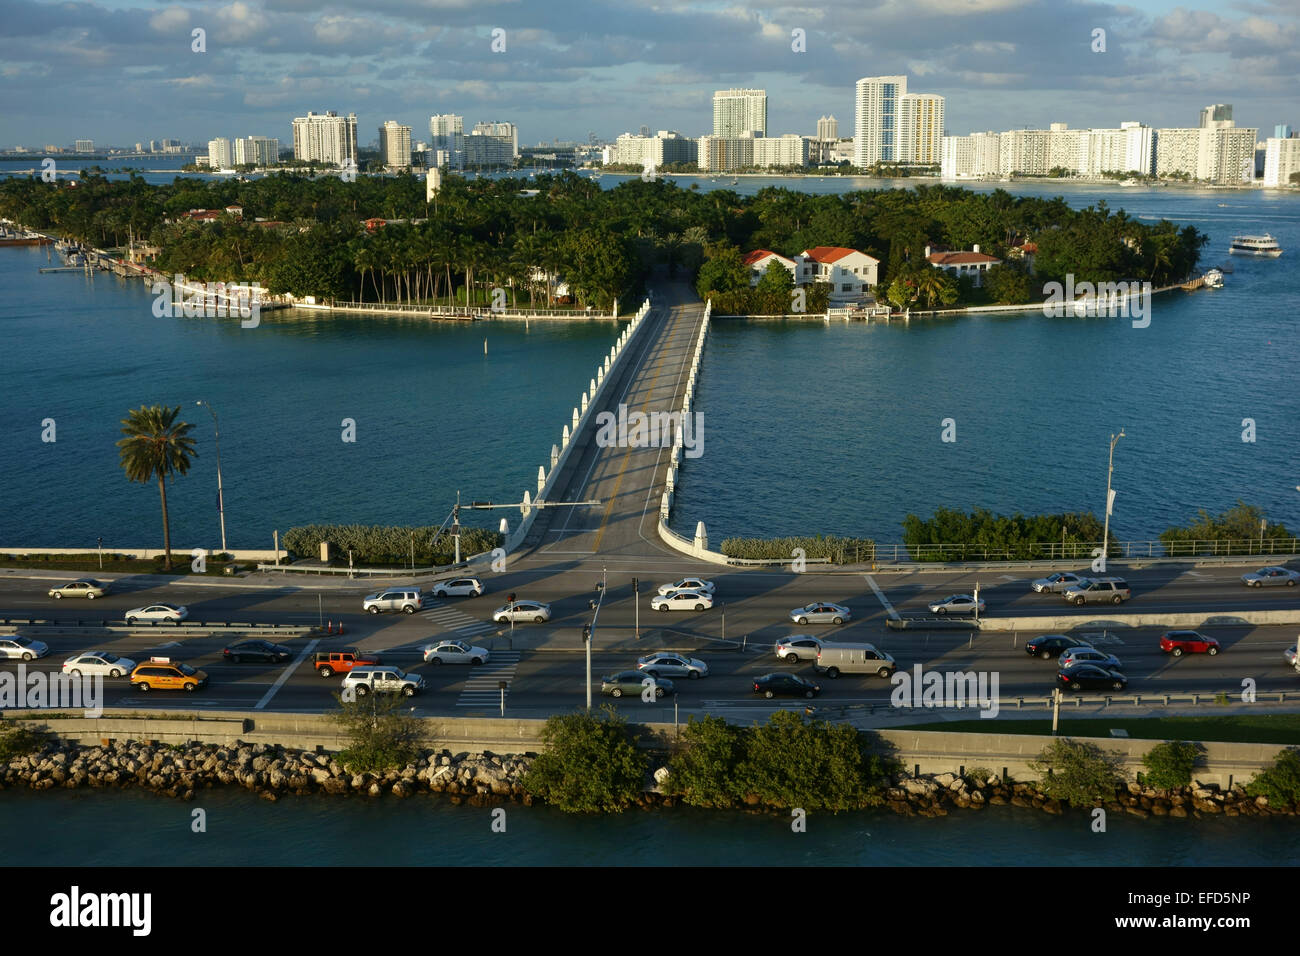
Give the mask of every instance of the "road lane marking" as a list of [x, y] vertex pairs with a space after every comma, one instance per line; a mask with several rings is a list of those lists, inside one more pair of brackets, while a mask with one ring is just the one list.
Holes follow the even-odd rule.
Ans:
[[902, 619], [900, 615], [895, 609], [876, 582], [871, 574], [865, 574], [863, 575], [891, 619], [897, 620]]
[[464, 687], [456, 703], [456, 707], [474, 707], [500, 703], [502, 692], [498, 686], [498, 681], [505, 680], [508, 686], [512, 681], [522, 653], [518, 651], [492, 651], [489, 660], [483, 665], [473, 667], [472, 676], [466, 679]]
[[271, 686], [254, 707], [255, 710], [264, 709], [280, 688], [289, 678], [300, 664], [312, 652], [319, 643], [319, 639], [313, 639], [304, 648], [298, 657], [291, 663]]

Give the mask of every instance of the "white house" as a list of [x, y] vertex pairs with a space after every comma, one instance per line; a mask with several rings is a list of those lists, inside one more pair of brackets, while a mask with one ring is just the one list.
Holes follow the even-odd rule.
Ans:
[[925, 257], [932, 267], [942, 269], [956, 278], [967, 276], [972, 278], [976, 286], [982, 286], [985, 273], [993, 266], [1001, 263], [1001, 259], [979, 252], [979, 245], [975, 244], [972, 251], [952, 251], [932, 252], [928, 245], [925, 249]]
[[831, 286], [830, 301], [835, 304], [860, 301], [868, 297], [877, 283], [879, 260], [859, 251], [843, 247], [822, 246], [806, 250], [797, 258], [796, 284], [803, 285], [815, 282], [825, 282]]
[[790, 272], [793, 279], [798, 283], [797, 268], [795, 261], [768, 250], [761, 249], [750, 252], [744, 256], [743, 262], [751, 271], [751, 286], [756, 286], [773, 261], [778, 262]]

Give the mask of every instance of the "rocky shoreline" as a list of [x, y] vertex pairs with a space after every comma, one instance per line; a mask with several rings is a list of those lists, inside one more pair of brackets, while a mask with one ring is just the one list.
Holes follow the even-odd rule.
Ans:
[[[241, 787], [273, 802], [283, 796], [316, 794], [408, 797], [422, 792], [446, 795], [452, 803], [480, 806], [510, 801], [530, 806], [536, 801], [520, 783], [535, 754], [452, 753], [448, 750], [425, 752], [404, 768], [377, 773], [353, 773], [344, 769], [334, 755], [258, 743], [170, 745], [120, 741], [105, 745], [57, 744], [0, 765], [0, 789], [139, 788], [182, 800], [194, 800], [198, 791], [218, 787]], [[1043, 794], [1032, 784], [991, 777], [981, 780], [948, 774], [894, 777], [880, 808], [905, 816], [947, 816], [953, 809], [980, 810], [989, 806], [1008, 805], [1062, 815], [1072, 808]], [[1226, 792], [1216, 785], [1200, 785], [1165, 791], [1130, 783], [1101, 805], [1109, 812], [1141, 817], [1203, 818], [1210, 816], [1297, 816], [1296, 807], [1271, 807], [1265, 797], [1249, 797], [1240, 786]], [[636, 804], [643, 808], [676, 806], [681, 800], [657, 788], [645, 790]], [[737, 807], [760, 812], [785, 808], [768, 807], [754, 794]], [[660, 769], [654, 777], [662, 783], [666, 771]]]

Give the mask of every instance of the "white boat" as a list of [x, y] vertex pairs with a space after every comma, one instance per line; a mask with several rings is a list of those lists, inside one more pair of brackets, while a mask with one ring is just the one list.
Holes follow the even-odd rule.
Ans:
[[1280, 257], [1283, 251], [1273, 237], [1267, 233], [1261, 236], [1235, 236], [1232, 240], [1229, 250], [1229, 254], [1246, 255], [1264, 257]]
[[1207, 288], [1222, 288], [1224, 284], [1224, 280], [1223, 273], [1217, 269], [1209, 269], [1204, 276], [1204, 281]]

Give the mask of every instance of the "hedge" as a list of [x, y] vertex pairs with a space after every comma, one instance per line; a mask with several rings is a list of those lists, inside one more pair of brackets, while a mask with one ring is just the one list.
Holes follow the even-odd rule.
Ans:
[[720, 546], [722, 554], [732, 558], [752, 560], [794, 560], [795, 549], [802, 549], [806, 559], [827, 558], [834, 564], [861, 563], [874, 559], [874, 541], [870, 539], [818, 535], [814, 537], [791, 537], [764, 539], [744, 538], [729, 538], [722, 541]]
[[[430, 546], [439, 528], [433, 526], [317, 525], [291, 528], [282, 538], [285, 548], [301, 557], [317, 557], [321, 541], [330, 541], [341, 555], [352, 549], [355, 560], [366, 562], [403, 564], [410, 560], [413, 532], [416, 565], [449, 565], [454, 559], [455, 542], [446, 531], [434, 546]], [[503, 537], [499, 532], [476, 528], [461, 527], [460, 550], [462, 559], [502, 546]]]

